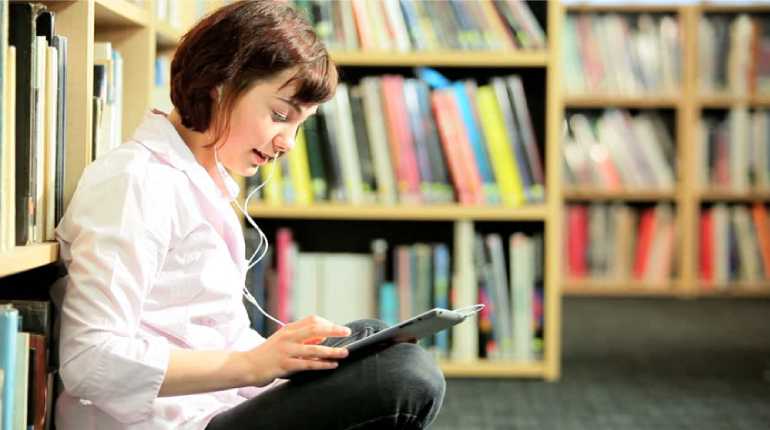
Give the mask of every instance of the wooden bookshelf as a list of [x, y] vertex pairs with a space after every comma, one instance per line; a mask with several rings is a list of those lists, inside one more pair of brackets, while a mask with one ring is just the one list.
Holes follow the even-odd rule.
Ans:
[[770, 107], [770, 95], [735, 96], [720, 94], [714, 95], [702, 95], [698, 97], [698, 102], [702, 108], [728, 109], [735, 107], [743, 106], [759, 108], [765, 108]]
[[115, 27], [137, 26], [138, 27], [147, 26], [151, 19], [148, 11], [134, 4], [124, 0], [94, 0], [94, 18], [96, 26]]
[[668, 191], [656, 190], [610, 190], [566, 187], [563, 192], [564, 199], [568, 201], [617, 201], [640, 202], [674, 201], [677, 193], [673, 190]]
[[158, 50], [163, 50], [175, 48], [183, 34], [183, 32], [168, 23], [156, 21], [155, 24], [156, 38]]
[[723, 284], [705, 283], [701, 282], [699, 291], [699, 295], [705, 297], [726, 297], [749, 298], [770, 298], [770, 279], [762, 282], [750, 282], [740, 281]]
[[676, 287], [680, 281], [674, 280], [661, 284], [656, 284], [634, 280], [608, 279], [573, 279], [564, 281], [563, 294], [567, 296], [621, 297], [671, 297], [683, 294]]
[[627, 96], [603, 95], [571, 95], [565, 96], [564, 103], [566, 108], [607, 108], [612, 107], [638, 109], [674, 109], [678, 107], [681, 97], [673, 95], [661, 95], [651, 94], [649, 95]]
[[626, 14], [649, 13], [657, 14], [662, 13], [677, 13], [680, 7], [675, 5], [655, 4], [624, 4], [618, 3], [596, 4], [582, 2], [580, 3], [572, 3], [565, 5], [567, 11], [571, 13], [617, 13]]
[[765, 202], [770, 202], [770, 190], [753, 190], [745, 192], [740, 192], [725, 190], [709, 190], [709, 191], [700, 192], [699, 199], [705, 202], [727, 202], [742, 203]]
[[18, 246], [8, 252], [0, 254], [0, 277], [6, 276], [37, 268], [56, 262], [58, 259], [59, 248], [57, 242], [48, 242], [44, 243], [25, 246]]
[[446, 377], [481, 378], [518, 377], [525, 378], [541, 378], [546, 370], [546, 366], [544, 362], [523, 363], [514, 363], [483, 360], [468, 362], [457, 362], [441, 361], [440, 366]]
[[454, 205], [433, 206], [429, 205], [361, 206], [355, 206], [343, 204], [316, 204], [309, 206], [273, 206], [255, 203], [249, 206], [249, 214], [255, 218], [323, 219], [340, 220], [351, 219], [378, 220], [425, 221], [435, 221], [439, 220], [450, 221], [464, 220], [495, 221], [544, 221], [548, 218], [547, 208], [543, 205], [529, 205], [516, 208], [479, 206], [475, 207], [466, 207]]
[[496, 68], [501, 67], [544, 67], [548, 65], [548, 52], [508, 51], [501, 52], [408, 52], [404, 53], [398, 52], [332, 52], [332, 57], [339, 66], [400, 66], [411, 67], [415, 66]]

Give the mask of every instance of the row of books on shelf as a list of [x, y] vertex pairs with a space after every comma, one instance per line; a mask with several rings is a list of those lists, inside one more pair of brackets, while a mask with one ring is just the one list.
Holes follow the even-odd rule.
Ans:
[[596, 189], [618, 190], [623, 189], [640, 189], [673, 190], [675, 185], [675, 151], [673, 140], [665, 123], [660, 116], [653, 112], [633, 114], [626, 110], [609, 109], [599, 114], [576, 113], [569, 114], [565, 122], [565, 134], [562, 146], [565, 177], [565, 183], [577, 187], [588, 187]]
[[768, 219], [768, 211], [764, 204], [758, 203], [751, 205], [728, 205], [720, 203], [701, 210], [699, 222], [699, 274], [701, 279], [706, 282], [706, 288], [718, 285], [724, 288], [730, 281], [741, 281], [751, 283], [770, 280], [770, 223]]
[[356, 86], [340, 84], [334, 98], [306, 121], [293, 150], [285, 157], [261, 170], [261, 175], [248, 182], [249, 189], [270, 178], [262, 191], [262, 199], [269, 204], [308, 204], [320, 201], [393, 204], [398, 203], [447, 203], [455, 201], [468, 205], [487, 204], [513, 206], [542, 201], [544, 197], [542, 161], [521, 79], [517, 76], [493, 77], [488, 84], [479, 86], [475, 81], [450, 82], [443, 79], [431, 90], [426, 80], [406, 78], [396, 74], [378, 77], [366, 77]]
[[43, 430], [52, 427], [54, 380], [53, 363], [55, 359], [51, 345], [52, 322], [50, 302], [17, 300], [9, 301], [0, 300], [0, 410], [0, 428], [7, 429]]
[[[456, 360], [482, 358], [501, 360], [530, 361], [538, 359], [542, 352], [542, 236], [528, 236], [517, 232], [508, 239], [508, 260], [506, 260], [503, 240], [500, 234], [474, 235], [466, 245], [472, 250], [473, 259], [468, 261], [473, 278], [469, 285], [458, 280], [458, 263], [453, 264], [449, 246], [441, 243], [424, 243], [391, 245], [384, 238], [372, 241], [370, 254], [305, 252], [300, 250], [289, 229], [281, 228], [276, 233], [274, 258], [266, 257], [247, 277], [247, 288], [260, 303], [266, 303], [268, 312], [284, 322], [315, 314], [338, 323], [344, 323], [363, 318], [378, 318], [389, 324], [393, 324], [434, 307], [459, 308], [465, 305], [459, 297], [467, 297], [470, 302], [486, 304], [475, 325], [443, 332], [423, 342], [439, 358]], [[265, 317], [247, 305], [254, 328], [263, 334], [269, 331]], [[257, 234], [251, 229], [247, 235], [247, 244], [253, 248], [258, 241]]]
[[700, 20], [698, 31], [698, 52], [700, 87], [701, 91], [706, 94], [718, 93], [728, 91], [734, 95], [744, 95], [770, 92], [770, 29], [770, 18], [764, 15], [752, 16], [745, 14], [732, 15], [718, 14], [707, 14]]
[[66, 122], [67, 38], [54, 33], [54, 13], [38, 3], [15, 3], [1, 2], [0, 7], [0, 22], [4, 22], [0, 36], [0, 89], [3, 93], [0, 116], [2, 127], [0, 135], [0, 163], [2, 174], [0, 178], [0, 253], [16, 246], [53, 239], [54, 226], [63, 213], [63, 193]]
[[97, 159], [122, 143], [123, 91], [123, 58], [119, 51], [113, 48], [111, 42], [94, 42], [94, 89], [92, 101], [92, 159]]
[[314, 24], [317, 34], [331, 50], [350, 51], [395, 51], [500, 50], [524, 49], [529, 50], [546, 49], [546, 37], [542, 24], [532, 11], [528, 2], [520, 0], [488, 0], [468, 1], [460, 0], [438, 1], [403, 0], [356, 0], [348, 1], [294, 0], [293, 4]]
[[764, 110], [749, 111], [745, 108], [733, 108], [723, 117], [703, 116], [699, 125], [698, 144], [700, 151], [699, 182], [706, 187], [714, 187], [735, 192], [745, 192], [752, 189], [770, 190], [770, 111]]
[[571, 13], [566, 16], [564, 24], [563, 44], [564, 84], [566, 92], [574, 95], [604, 93], [626, 95], [675, 93], [680, 89], [682, 72], [682, 32], [677, 18], [671, 15], [633, 14], [605, 14]]
[[587, 278], [595, 279], [636, 280], [657, 285], [670, 281], [675, 271], [677, 230], [674, 208], [668, 204], [657, 204], [649, 207], [635, 208], [621, 203], [605, 204], [595, 203], [590, 205], [580, 204], [568, 205], [565, 214], [566, 232], [564, 258], [568, 278], [573, 280]]

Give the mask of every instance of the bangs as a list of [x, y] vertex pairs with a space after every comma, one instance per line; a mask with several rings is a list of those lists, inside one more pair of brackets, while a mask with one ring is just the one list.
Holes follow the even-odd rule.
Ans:
[[283, 87], [291, 84], [296, 83], [297, 90], [292, 99], [301, 104], [319, 104], [330, 100], [334, 95], [338, 81], [338, 72], [336, 66], [331, 60], [328, 55], [323, 55], [315, 61], [301, 65], [296, 74], [283, 85]]

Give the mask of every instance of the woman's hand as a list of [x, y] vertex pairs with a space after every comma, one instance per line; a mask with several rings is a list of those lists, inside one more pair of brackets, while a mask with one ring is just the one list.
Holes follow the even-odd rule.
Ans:
[[333, 323], [317, 316], [311, 316], [299, 321], [291, 323], [280, 329], [259, 346], [245, 353], [249, 368], [252, 370], [252, 385], [263, 386], [271, 383], [274, 379], [284, 377], [296, 371], [333, 369], [338, 366], [337, 360], [344, 358], [348, 355], [347, 349], [330, 347], [318, 345], [328, 337], [342, 337], [350, 335], [350, 329]]

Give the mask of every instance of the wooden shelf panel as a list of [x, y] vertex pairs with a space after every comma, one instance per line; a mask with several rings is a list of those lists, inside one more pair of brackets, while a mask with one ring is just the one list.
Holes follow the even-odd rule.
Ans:
[[497, 362], [493, 361], [479, 360], [480, 361], [462, 362], [456, 362], [446, 361], [440, 362], [440, 366], [446, 377], [469, 378], [496, 378], [500, 377], [545, 378], [545, 366], [543, 362], [524, 363], [508, 362]]
[[663, 200], [668, 201], [672, 201], [676, 199], [676, 192], [672, 190], [671, 191], [649, 190], [609, 190], [582, 188], [569, 188], [565, 187], [562, 194], [565, 200], [572, 201], [608, 201], [612, 200], [621, 201], [629, 201], [654, 202]]
[[770, 4], [759, 4], [755, 3], [751, 4], [742, 4], [738, 2], [734, 4], [703, 4], [700, 8], [703, 13], [770, 13]]
[[151, 17], [147, 11], [131, 3], [124, 0], [95, 0], [95, 23], [96, 27], [118, 27], [147, 26], [151, 25]]
[[680, 7], [675, 5], [655, 4], [601, 4], [579, 3], [573, 3], [565, 5], [566, 11], [570, 13], [679, 13]]
[[605, 95], [598, 94], [596, 95], [568, 95], [564, 97], [564, 104], [566, 108], [598, 108], [617, 107], [626, 108], [655, 109], [678, 108], [681, 100], [681, 96], [671, 95], [659, 95], [655, 94], [634, 96], [627, 96]]
[[546, 67], [548, 63], [548, 54], [544, 51], [504, 51], [500, 52], [408, 52], [404, 53], [398, 52], [331, 52], [332, 57], [339, 66], [405, 66], [409, 67], [422, 65], [429, 66], [476, 67]]
[[680, 283], [674, 279], [664, 284], [652, 284], [640, 281], [634, 280], [594, 279], [588, 279], [584, 280], [568, 280], [564, 282], [562, 289], [563, 295], [568, 296], [614, 297], [670, 297], [684, 294], [675, 287]]
[[745, 192], [740, 192], [724, 190], [712, 190], [700, 193], [700, 199], [705, 202], [734, 202], [747, 203], [760, 201], [761, 202], [770, 202], [770, 190], [756, 190]]
[[176, 47], [178, 44], [183, 32], [167, 23], [163, 22], [155, 22], [156, 40], [156, 44], [161, 49], [170, 49]]
[[46, 243], [15, 247], [14, 249], [0, 255], [0, 277], [10, 275], [43, 266], [54, 262], [58, 260], [59, 248], [57, 242], [46, 242]]
[[770, 280], [766, 280], [762, 282], [749, 282], [741, 281], [724, 284], [717, 284], [701, 283], [700, 288], [697, 292], [698, 296], [709, 297], [741, 297], [750, 298], [765, 297], [770, 298]]
[[701, 106], [701, 108], [723, 108], [725, 109], [738, 106], [761, 107], [770, 107], [770, 95], [737, 96], [720, 94], [716, 94], [712, 95], [703, 95], [698, 98], [698, 102]]
[[249, 210], [250, 215], [255, 218], [332, 219], [404, 220], [427, 221], [442, 220], [451, 221], [467, 219], [474, 220], [527, 221], [544, 221], [548, 215], [545, 205], [530, 205], [517, 208], [503, 207], [466, 207], [453, 205], [417, 206], [398, 205], [394, 206], [357, 206], [337, 204], [323, 204], [308, 206], [271, 206], [257, 203], [250, 205]]

